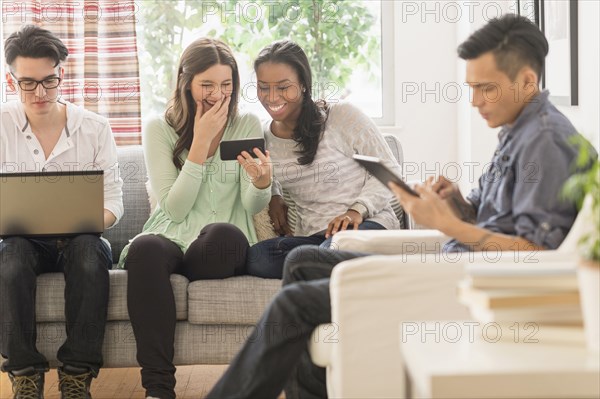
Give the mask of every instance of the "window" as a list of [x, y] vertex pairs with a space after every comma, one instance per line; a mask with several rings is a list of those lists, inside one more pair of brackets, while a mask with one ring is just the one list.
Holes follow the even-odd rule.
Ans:
[[288, 1], [261, 0], [247, 1], [236, 0], [218, 1], [178, 0], [173, 1], [147, 0], [138, 3], [138, 37], [142, 98], [142, 115], [143, 119], [163, 114], [174, 89], [176, 68], [183, 49], [196, 38], [206, 36], [219, 38], [232, 47], [239, 65], [241, 78], [241, 106], [265, 118], [267, 114], [256, 98], [256, 85], [252, 62], [260, 50], [273, 41], [286, 38], [296, 41], [307, 52], [313, 72], [313, 97], [333, 102], [343, 99], [355, 104], [380, 125], [393, 125], [393, 43], [389, 39], [394, 35], [381, 32], [393, 32], [393, 2], [366, 0], [329, 1], [298, 0]]

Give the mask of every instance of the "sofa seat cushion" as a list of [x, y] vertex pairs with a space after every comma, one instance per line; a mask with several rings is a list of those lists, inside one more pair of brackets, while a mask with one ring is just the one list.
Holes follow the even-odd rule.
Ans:
[[[65, 285], [63, 273], [46, 273], [38, 276], [37, 281], [36, 306], [36, 318], [37, 322], [64, 322], [64, 291]], [[108, 321], [123, 320], [129, 320], [127, 305], [127, 270], [110, 270], [109, 274], [110, 280], [110, 292], [108, 308]], [[171, 280], [175, 298], [177, 320], [186, 320], [188, 315], [187, 308], [187, 295], [188, 279], [181, 275], [173, 274]]]
[[252, 325], [256, 323], [262, 314], [266, 306], [277, 292], [281, 289], [281, 279], [265, 279], [249, 276], [239, 276], [220, 280], [200, 280], [190, 283], [188, 289], [189, 304], [188, 313], [188, 321], [193, 324], [231, 324]]

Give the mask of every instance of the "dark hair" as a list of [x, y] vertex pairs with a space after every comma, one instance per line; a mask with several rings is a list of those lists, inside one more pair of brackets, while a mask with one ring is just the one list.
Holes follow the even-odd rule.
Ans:
[[11, 34], [5, 41], [5, 60], [10, 67], [17, 57], [40, 58], [48, 58], [54, 60], [54, 68], [62, 62], [68, 57], [68, 49], [60, 39], [51, 32], [35, 25], [25, 25], [18, 31]]
[[238, 67], [231, 49], [222, 41], [209, 38], [200, 38], [191, 43], [184, 51], [181, 57], [178, 69], [176, 88], [165, 114], [165, 120], [175, 131], [179, 137], [176, 143], [173, 153], [173, 162], [178, 169], [182, 169], [182, 163], [179, 157], [184, 149], [190, 150], [193, 139], [193, 131], [196, 112], [196, 104], [192, 96], [190, 86], [194, 76], [207, 70], [214, 65], [222, 65], [229, 66], [232, 70], [233, 88], [228, 113], [228, 123], [237, 115], [240, 81]]
[[292, 137], [300, 148], [296, 153], [299, 157], [298, 162], [302, 165], [311, 164], [314, 160], [322, 133], [327, 119], [328, 107], [325, 101], [313, 101], [312, 96], [312, 74], [307, 56], [300, 46], [290, 40], [281, 40], [272, 43], [260, 52], [254, 63], [255, 73], [261, 64], [267, 62], [286, 64], [294, 69], [298, 76], [303, 90], [303, 97], [301, 110]]
[[495, 58], [498, 69], [503, 72], [513, 80], [517, 74], [525, 65], [530, 66], [540, 77], [544, 69], [545, 58], [549, 50], [548, 42], [544, 35], [536, 25], [526, 17], [513, 14], [507, 14], [499, 18], [495, 18], [474, 33], [458, 47], [458, 56], [465, 60], [474, 59], [487, 52], [491, 51]]

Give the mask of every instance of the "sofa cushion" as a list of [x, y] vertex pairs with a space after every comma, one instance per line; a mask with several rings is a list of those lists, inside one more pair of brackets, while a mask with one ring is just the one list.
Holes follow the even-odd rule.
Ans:
[[[64, 322], [64, 291], [65, 285], [63, 273], [46, 273], [38, 276], [37, 281], [36, 304], [36, 318], [37, 322]], [[127, 305], [127, 272], [124, 270], [112, 270], [109, 272], [110, 280], [110, 295], [108, 307], [108, 321], [119, 320], [129, 320]], [[188, 279], [181, 275], [175, 274], [170, 276], [175, 298], [177, 320], [183, 320], [187, 319], [187, 293]]]
[[147, 171], [145, 166], [142, 146], [138, 145], [132, 146], [121, 146], [117, 148], [120, 173], [123, 183], [123, 200], [125, 212], [119, 223], [113, 228], [106, 230], [103, 236], [110, 242], [112, 250], [113, 263], [117, 263], [121, 252], [124, 246], [135, 236], [140, 233], [150, 214], [150, 207], [146, 190]]
[[272, 298], [281, 288], [281, 280], [275, 279], [265, 279], [249, 276], [239, 276], [221, 280], [201, 280], [190, 283], [188, 290], [189, 301], [188, 306], [188, 321], [193, 324], [255, 324]]
[[[259, 333], [252, 325], [193, 325], [184, 321], [180, 321], [176, 323], [174, 346], [174, 364], [178, 365], [211, 364], [229, 364], [233, 358], [247, 339], [255, 339]], [[126, 321], [113, 321], [108, 323], [105, 330], [103, 350], [103, 367], [107, 368], [118, 367], [134, 367], [139, 369], [139, 365], [136, 359], [136, 343], [131, 324]], [[57, 352], [66, 339], [65, 324], [56, 322], [38, 324], [36, 348], [46, 357], [52, 367], [61, 366], [56, 359]], [[102, 374], [111, 371], [103, 369]], [[124, 397], [120, 396], [110, 396], [111, 398]], [[50, 396], [54, 399], [58, 396]]]

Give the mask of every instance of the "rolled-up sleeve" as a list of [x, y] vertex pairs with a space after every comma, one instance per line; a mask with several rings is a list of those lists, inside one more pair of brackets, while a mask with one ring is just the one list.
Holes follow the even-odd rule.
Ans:
[[479, 187], [475, 187], [477, 188], [472, 189], [470, 193], [468, 194], [466, 198], [473, 206], [476, 212], [481, 202], [481, 188]]

